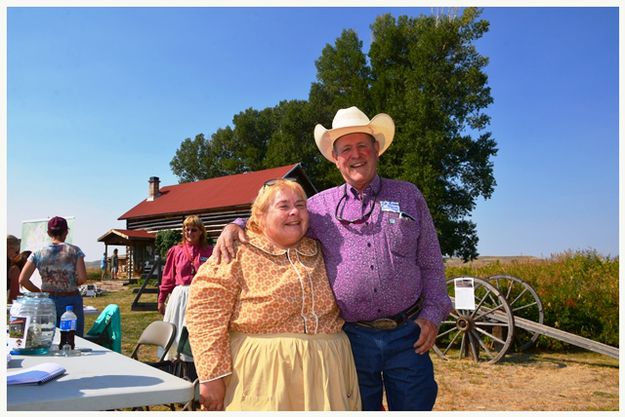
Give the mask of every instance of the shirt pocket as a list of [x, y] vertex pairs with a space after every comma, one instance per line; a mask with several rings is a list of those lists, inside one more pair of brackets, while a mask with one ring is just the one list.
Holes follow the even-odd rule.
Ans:
[[414, 215], [410, 214], [411, 218], [404, 216], [400, 217], [399, 213], [391, 212], [384, 212], [382, 217], [383, 223], [382, 227], [387, 246], [393, 255], [411, 258], [416, 258], [416, 249], [419, 236], [418, 220]]

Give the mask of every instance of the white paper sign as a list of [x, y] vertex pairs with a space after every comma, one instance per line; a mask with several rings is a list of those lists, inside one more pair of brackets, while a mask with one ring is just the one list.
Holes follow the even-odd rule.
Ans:
[[455, 295], [455, 306], [456, 310], [464, 309], [465, 310], [475, 310], [474, 282], [473, 278], [463, 277], [465, 278], [458, 278], [454, 279]]

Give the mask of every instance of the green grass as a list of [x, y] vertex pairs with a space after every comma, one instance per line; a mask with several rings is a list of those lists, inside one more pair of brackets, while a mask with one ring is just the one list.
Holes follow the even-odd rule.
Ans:
[[[132, 287], [125, 287], [122, 291], [108, 292], [98, 297], [83, 297], [84, 304], [94, 306], [101, 312], [108, 304], [116, 304], [120, 307], [122, 327], [122, 353], [128, 356], [130, 355], [139, 337], [148, 324], [155, 320], [162, 320], [162, 315], [156, 311], [131, 311], [131, 305], [136, 295], [131, 290], [137, 286]], [[89, 330], [98, 316], [98, 314], [85, 316], [85, 333]], [[141, 302], [148, 301], [155, 301], [156, 296], [152, 294], [144, 294], [141, 298]], [[88, 282], [98, 285], [100, 279]]]

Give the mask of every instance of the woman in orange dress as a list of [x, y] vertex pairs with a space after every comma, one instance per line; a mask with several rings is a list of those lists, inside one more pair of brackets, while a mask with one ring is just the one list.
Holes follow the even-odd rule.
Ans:
[[343, 324], [328, 281], [321, 251], [317, 242], [304, 236], [309, 226], [305, 192], [298, 183], [286, 180], [275, 180], [262, 187], [252, 207], [252, 215], [247, 225], [249, 241], [241, 245], [233, 262], [216, 264], [212, 258], [200, 268], [191, 286], [186, 318], [195, 363], [200, 382], [200, 395], [202, 407], [207, 410], [263, 410], [267, 411], [322, 410], [360, 410], [361, 402], [354, 362], [348, 338], [341, 329]]

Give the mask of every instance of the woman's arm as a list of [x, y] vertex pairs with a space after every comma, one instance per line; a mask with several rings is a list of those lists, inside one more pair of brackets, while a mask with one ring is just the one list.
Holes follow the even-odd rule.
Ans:
[[17, 266], [13, 265], [9, 270], [8, 274], [7, 279], [10, 284], [10, 288], [8, 294], [7, 304], [11, 304], [15, 300], [19, 294], [19, 280], [20, 270]]
[[185, 318], [197, 373], [199, 378], [202, 383], [216, 380], [232, 373], [232, 364], [229, 329], [231, 319], [240, 291], [240, 271], [239, 264], [236, 259], [229, 264], [215, 265], [214, 260], [210, 259], [202, 265], [191, 283], [187, 308]]
[[175, 280], [176, 268], [175, 257], [178, 245], [177, 245], [170, 248], [167, 253], [165, 265], [164, 265], [161, 279], [161, 283], [159, 287], [159, 293], [157, 301], [157, 308], [160, 313], [164, 315], [165, 311], [165, 302], [168, 296], [172, 291], [176, 284]]
[[32, 261], [27, 261], [22, 270], [19, 276], [19, 284], [28, 290], [32, 292], [40, 292], [40, 289], [31, 282], [30, 279], [36, 267]]
[[84, 257], [79, 257], [76, 264], [77, 284], [77, 285], [81, 285], [83, 284], [87, 281], [87, 277], [86, 266], [84, 261]]

